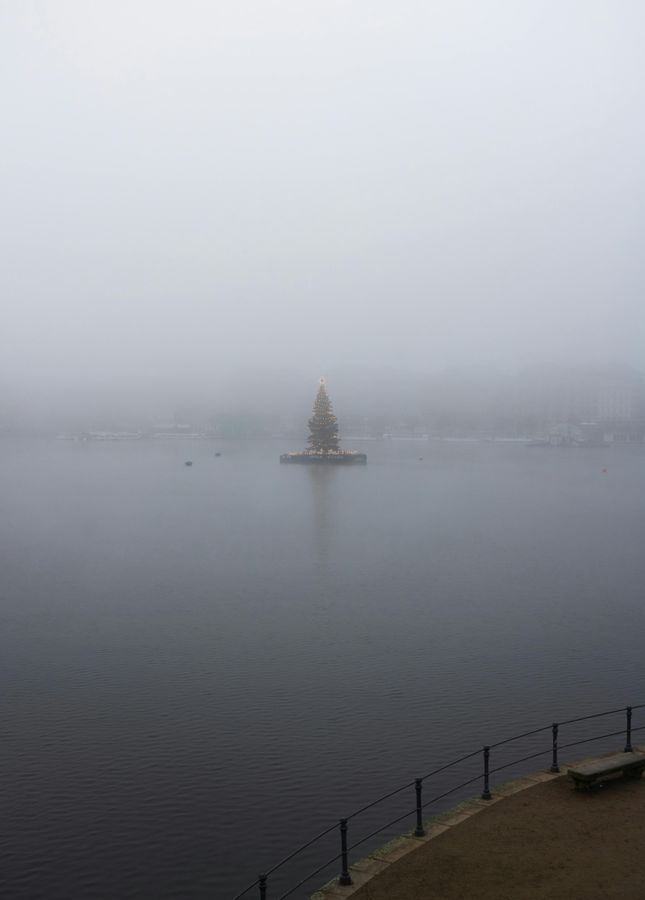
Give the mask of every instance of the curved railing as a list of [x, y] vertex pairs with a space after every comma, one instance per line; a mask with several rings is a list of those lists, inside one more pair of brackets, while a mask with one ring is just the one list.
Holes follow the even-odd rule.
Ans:
[[[352, 883], [349, 867], [349, 855], [351, 851], [383, 832], [412, 816], [416, 817], [415, 836], [424, 836], [423, 810], [428, 807], [478, 781], [482, 782], [482, 800], [492, 799], [490, 780], [492, 775], [541, 756], [551, 755], [550, 773], [560, 772], [558, 756], [559, 751], [595, 741], [625, 735], [624, 752], [632, 752], [632, 733], [645, 729], [645, 724], [636, 727], [632, 725], [633, 710], [645, 709], [645, 703], [614, 709], [549, 724], [479, 748], [433, 770], [422, 777], [413, 779], [363, 806], [330, 825], [261, 874], [250, 884], [238, 893], [232, 900], [240, 900], [254, 888], [258, 888], [260, 900], [268, 900], [269, 879], [277, 871], [335, 830], [339, 830], [340, 852], [324, 862], [274, 900], [285, 900], [318, 874], [340, 860], [342, 868], [337, 882], [344, 886]], [[369, 810], [414, 786], [415, 805], [349, 845], [349, 822]], [[477, 757], [482, 757], [482, 768], [477, 774], [429, 799], [423, 799], [423, 784], [430, 778]], [[594, 735], [560, 744], [561, 728], [571, 726], [619, 713], [625, 714], [625, 726], [617, 730]], [[551, 731], [551, 739], [548, 747], [491, 768], [492, 751], [521, 740], [543, 734]]]

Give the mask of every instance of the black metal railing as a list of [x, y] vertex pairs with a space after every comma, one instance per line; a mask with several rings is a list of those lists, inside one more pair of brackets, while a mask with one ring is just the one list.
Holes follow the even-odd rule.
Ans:
[[[520, 766], [541, 756], [551, 755], [550, 773], [560, 773], [559, 751], [592, 742], [621, 736], [625, 737], [624, 752], [633, 752], [632, 737], [634, 732], [645, 729], [645, 724], [636, 727], [632, 725], [633, 710], [645, 709], [644, 703], [573, 718], [536, 728], [484, 746], [430, 771], [424, 776], [413, 779], [370, 802], [330, 825], [261, 874], [250, 884], [236, 895], [232, 900], [240, 900], [254, 888], [258, 888], [260, 900], [269, 900], [268, 889], [270, 877], [288, 863], [338, 828], [340, 841], [340, 851], [293, 884], [275, 900], [285, 900], [310, 880], [340, 860], [339, 884], [348, 886], [352, 883], [349, 860], [351, 851], [403, 821], [415, 815], [415, 836], [424, 836], [423, 810], [479, 781], [482, 785], [481, 800], [492, 800], [490, 781], [492, 775], [507, 769]], [[350, 844], [348, 838], [350, 821], [410, 788], [414, 788], [416, 805]], [[457, 766], [482, 756], [482, 768], [475, 775], [424, 801], [423, 796], [424, 782]], [[625, 728], [586, 737], [560, 744], [561, 729], [619, 713], [625, 715]], [[541, 735], [551, 731], [551, 739], [548, 746], [491, 768], [492, 753], [516, 742]]]

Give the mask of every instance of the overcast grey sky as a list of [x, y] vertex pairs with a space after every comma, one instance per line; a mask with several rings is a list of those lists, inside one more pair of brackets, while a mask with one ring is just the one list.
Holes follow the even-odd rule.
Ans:
[[508, 0], [397, 0], [50, 0], [1, 0], [0, 33], [2, 312], [0, 382], [116, 383], [211, 379], [241, 368], [295, 367], [316, 377], [338, 366], [380, 364], [420, 369], [475, 362], [511, 368], [538, 361], [624, 361], [638, 366], [645, 358], [643, 234], [645, 221], [644, 5], [636, 0]]

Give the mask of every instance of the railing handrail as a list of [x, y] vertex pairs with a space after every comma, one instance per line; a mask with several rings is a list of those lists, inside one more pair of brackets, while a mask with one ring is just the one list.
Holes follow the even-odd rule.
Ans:
[[[593, 741], [624, 734], [624, 729], [563, 744], [558, 743], [558, 728], [610, 715], [627, 712], [627, 747], [631, 748], [630, 737], [632, 732], [645, 729], [645, 725], [632, 728], [631, 723], [632, 711], [645, 708], [645, 703], [621, 707], [553, 723], [521, 733], [485, 746], [485, 790], [482, 796], [486, 797], [489, 775], [553, 751], [553, 772], [559, 771], [557, 764], [557, 751]], [[409, 781], [352, 812], [341, 820], [346, 832], [348, 821], [408, 788], [416, 784], [418, 792], [416, 808], [405, 813], [359, 840], [346, 849], [351, 850], [400, 821], [466, 786], [475, 782], [483, 777], [482, 773], [421, 804], [419, 784], [432, 777], [482, 753], [481, 747], [476, 750], [460, 757], [433, 770], [420, 778]], [[488, 769], [488, 756], [491, 750], [549, 730], [553, 732], [553, 746], [492, 769]], [[260, 886], [262, 900], [266, 898], [266, 878], [292, 859], [338, 827], [339, 822], [335, 822], [283, 858], [236, 895], [232, 900], [241, 900], [253, 887]], [[337, 854], [334, 858], [320, 866], [279, 898], [283, 900], [341, 856]]]

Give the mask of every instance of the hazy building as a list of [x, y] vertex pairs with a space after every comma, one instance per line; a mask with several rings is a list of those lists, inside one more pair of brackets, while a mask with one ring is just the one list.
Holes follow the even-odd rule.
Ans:
[[597, 419], [604, 422], [629, 421], [633, 420], [635, 416], [635, 386], [633, 382], [624, 381], [604, 382], [599, 388], [597, 394]]

